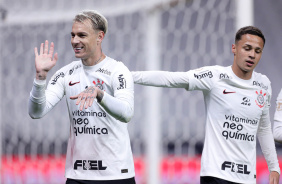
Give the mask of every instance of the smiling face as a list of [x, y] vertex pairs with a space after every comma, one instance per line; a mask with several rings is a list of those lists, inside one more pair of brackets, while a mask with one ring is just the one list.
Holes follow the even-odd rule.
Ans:
[[233, 72], [240, 78], [245, 79], [250, 79], [252, 75], [252, 73], [254, 69], [258, 63], [261, 57], [263, 48], [264, 46], [264, 42], [262, 38], [258, 36], [250, 34], [244, 34], [246, 35], [242, 35], [241, 40], [239, 40], [234, 44], [232, 46], [232, 52], [234, 55], [234, 59], [232, 67]]
[[91, 65], [92, 61], [97, 61], [101, 55], [101, 43], [104, 36], [104, 35], [103, 31], [99, 31], [99, 30], [95, 31], [93, 28], [90, 20], [87, 19], [82, 22], [74, 22], [72, 27], [71, 38], [71, 42], [75, 55], [76, 58], [81, 58], [82, 62], [87, 65]]

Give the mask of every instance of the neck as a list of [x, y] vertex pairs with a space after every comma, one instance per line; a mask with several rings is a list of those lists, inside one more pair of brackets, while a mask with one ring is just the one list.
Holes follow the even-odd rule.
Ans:
[[91, 58], [85, 59], [81, 59], [83, 64], [86, 66], [92, 66], [96, 65], [102, 61], [105, 57], [105, 56], [101, 51], [101, 54], [93, 59]]
[[232, 67], [231, 67], [234, 74], [238, 77], [242, 79], [247, 80], [251, 79], [253, 71], [244, 71], [239, 68], [234, 66], [233, 64]]

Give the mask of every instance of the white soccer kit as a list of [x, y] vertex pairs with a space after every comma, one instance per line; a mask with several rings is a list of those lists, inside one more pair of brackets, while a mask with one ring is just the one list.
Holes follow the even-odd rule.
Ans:
[[[65, 172], [65, 178], [88, 180], [113, 180], [131, 178], [135, 176], [133, 158], [127, 126], [127, 123], [133, 115], [134, 107], [134, 86], [131, 74], [127, 68], [122, 62], [118, 62], [107, 56], [103, 61], [93, 66], [84, 66], [81, 61], [75, 61], [62, 68], [56, 72], [49, 82], [45, 92], [45, 81], [39, 81], [35, 80], [33, 88], [30, 95], [29, 110], [31, 117], [36, 118], [42, 117], [49, 111], [65, 96], [68, 108], [70, 121], [70, 134], [68, 142]], [[104, 91], [104, 96], [100, 104], [95, 100], [92, 106], [87, 109], [79, 110], [80, 104], [76, 106], [76, 100], [71, 100], [70, 97], [77, 95], [86, 89], [87, 86], [96, 86]]]
[[282, 88], [278, 95], [276, 101], [276, 110], [274, 116], [274, 121], [273, 132], [275, 140], [281, 143], [282, 143]]
[[217, 66], [211, 66], [185, 72], [164, 72], [160, 71], [136, 72], [132, 72], [135, 83], [140, 84], [154, 86], [184, 88], [189, 91], [196, 90], [203, 91], [206, 109], [206, 131], [203, 151], [201, 161], [201, 176], [211, 176], [238, 183], [256, 183], [256, 138], [258, 137], [260, 143], [270, 171], [276, 171], [280, 173], [273, 137], [271, 130], [271, 124], [269, 116], [269, 112], [271, 93], [271, 88], [269, 79], [264, 75], [253, 72], [251, 80], [244, 80], [237, 77], [233, 72], [231, 66], [227, 67]]

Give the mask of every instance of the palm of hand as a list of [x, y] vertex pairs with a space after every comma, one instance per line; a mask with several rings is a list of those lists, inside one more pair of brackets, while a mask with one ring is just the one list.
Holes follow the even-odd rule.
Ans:
[[[42, 80], [46, 79], [46, 76], [49, 70], [50, 70], [54, 67], [56, 63], [58, 58], [57, 54], [58, 53], [54, 54], [54, 59], [53, 56], [54, 49], [54, 45], [53, 41], [50, 45], [50, 51], [48, 48], [48, 40], [46, 40], [45, 43], [41, 43], [39, 55], [38, 52], [37, 48], [36, 46], [34, 50], [35, 52], [35, 65], [37, 77], [38, 79], [42, 79]], [[49, 54], [48, 52], [49, 50]]]

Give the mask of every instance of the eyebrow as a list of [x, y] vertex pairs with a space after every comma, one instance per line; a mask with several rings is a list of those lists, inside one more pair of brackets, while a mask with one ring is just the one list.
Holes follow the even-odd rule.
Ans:
[[[245, 44], [245, 46], [248, 46], [253, 48], [253, 46], [249, 44]], [[255, 49], [261, 49], [262, 51], [262, 48], [260, 47], [255, 47]]]

